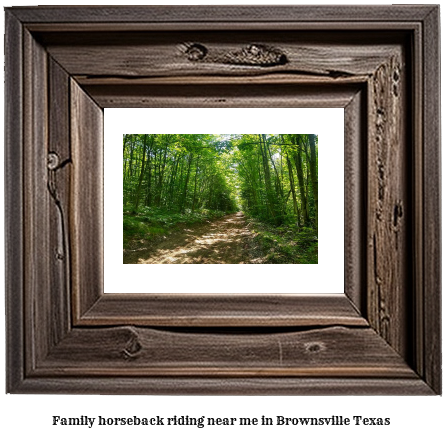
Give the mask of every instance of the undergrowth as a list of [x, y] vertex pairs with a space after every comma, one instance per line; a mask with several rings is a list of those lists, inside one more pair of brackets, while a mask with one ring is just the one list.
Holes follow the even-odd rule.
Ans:
[[294, 225], [286, 225], [278, 227], [265, 223], [253, 218], [249, 218], [249, 228], [253, 233], [252, 243], [251, 248], [254, 253], [255, 258], [260, 258], [260, 263], [269, 264], [318, 264], [318, 239], [316, 231], [310, 228], [303, 228], [299, 229]]
[[131, 242], [138, 241], [151, 241], [168, 234], [182, 224], [192, 224], [199, 223], [221, 217], [227, 214], [226, 212], [203, 209], [198, 211], [187, 210], [183, 213], [166, 211], [162, 209], [153, 207], [142, 207], [135, 215], [128, 210], [123, 212], [123, 247], [126, 248]]

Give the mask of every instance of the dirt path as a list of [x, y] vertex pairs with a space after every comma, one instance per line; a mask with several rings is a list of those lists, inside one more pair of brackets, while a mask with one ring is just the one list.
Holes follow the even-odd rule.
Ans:
[[124, 263], [139, 264], [187, 264], [191, 263], [204, 264], [237, 264], [252, 263], [249, 259], [248, 243], [252, 235], [246, 227], [245, 219], [242, 213], [236, 213], [211, 222], [187, 226], [183, 230], [175, 232], [165, 237], [163, 241], [148, 247], [124, 251]]

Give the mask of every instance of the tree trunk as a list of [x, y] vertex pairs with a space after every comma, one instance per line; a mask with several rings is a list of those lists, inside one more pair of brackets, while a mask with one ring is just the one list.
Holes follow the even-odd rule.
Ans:
[[292, 136], [291, 138], [292, 142], [296, 146], [296, 150], [294, 153], [294, 160], [296, 169], [297, 177], [299, 183], [301, 203], [301, 207], [303, 220], [303, 226], [307, 226], [309, 222], [309, 218], [307, 204], [307, 200], [306, 196], [303, 169], [301, 154], [301, 144], [299, 136], [297, 134], [297, 141], [298, 145], [296, 145], [295, 140]]
[[133, 213], [136, 213], [138, 209], [140, 198], [142, 185], [145, 169], [146, 158], [147, 140], [147, 134], [144, 135], [143, 144], [143, 152], [142, 163], [141, 172], [140, 172], [138, 185], [135, 196], [135, 200], [133, 206]]
[[181, 203], [181, 212], [184, 213], [186, 205], [187, 190], [190, 177], [191, 166], [193, 159], [193, 154], [191, 153], [188, 159], [188, 166], [185, 183]]
[[275, 205], [274, 195], [272, 187], [270, 173], [269, 164], [266, 152], [266, 139], [264, 134], [259, 134], [260, 145], [260, 149], [262, 156], [262, 158], [264, 173], [266, 192], [266, 198], [267, 196], [269, 210], [271, 214], [273, 222], [276, 222], [276, 218]]
[[315, 139], [316, 135], [312, 134], [308, 134], [309, 145], [310, 151], [310, 157], [309, 161], [310, 167], [310, 172], [312, 191], [314, 199], [315, 207], [315, 221], [314, 221], [316, 231], [318, 228], [318, 182], [317, 165], [317, 161]]
[[197, 182], [199, 167], [198, 167], [200, 156], [199, 154], [197, 157], [197, 161], [196, 165], [195, 174], [194, 189], [192, 207], [192, 212], [194, 212], [195, 208], [196, 197], [197, 189]]
[[286, 154], [286, 159], [288, 168], [288, 172], [290, 181], [291, 193], [292, 191], [293, 205], [294, 215], [296, 216], [297, 220], [297, 224], [299, 228], [301, 227], [300, 214], [300, 212], [298, 206], [296, 194], [295, 190], [294, 175], [293, 177], [292, 165], [289, 158], [288, 154]]

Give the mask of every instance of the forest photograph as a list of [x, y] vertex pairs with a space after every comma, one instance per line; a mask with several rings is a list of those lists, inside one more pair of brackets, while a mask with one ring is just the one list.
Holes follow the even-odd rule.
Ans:
[[318, 264], [318, 135], [314, 134], [123, 134], [123, 264]]

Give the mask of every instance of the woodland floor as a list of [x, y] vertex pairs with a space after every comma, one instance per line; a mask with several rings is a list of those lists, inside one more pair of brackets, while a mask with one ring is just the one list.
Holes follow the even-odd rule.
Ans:
[[252, 255], [251, 246], [253, 234], [248, 228], [245, 217], [241, 212], [203, 223], [182, 226], [181, 229], [172, 231], [168, 236], [162, 236], [161, 241], [149, 242], [140, 242], [124, 250], [123, 258], [124, 264], [234, 264], [263, 263]]

